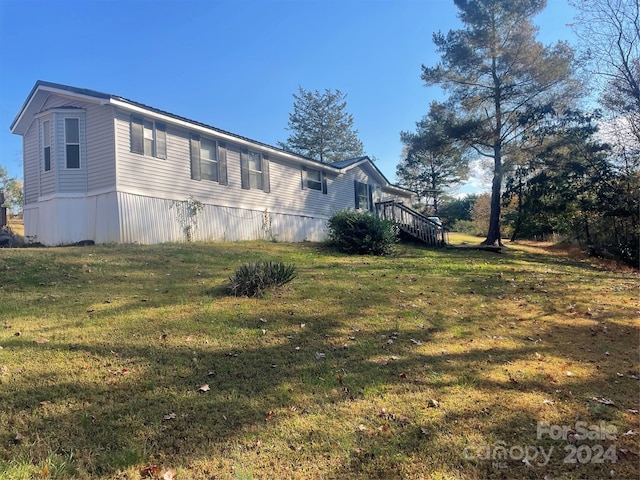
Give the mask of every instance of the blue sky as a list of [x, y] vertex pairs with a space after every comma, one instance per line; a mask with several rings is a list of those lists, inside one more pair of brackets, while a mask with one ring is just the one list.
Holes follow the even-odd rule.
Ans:
[[[338, 89], [347, 94], [347, 105], [368, 155], [377, 157], [377, 166], [394, 183], [396, 166], [401, 158], [400, 130], [413, 130], [433, 99], [442, 98], [438, 87], [425, 88], [420, 80], [421, 64], [434, 65], [439, 60], [432, 41], [432, 33], [460, 27], [452, 0], [173, 0], [0, 0], [0, 162], [12, 176], [22, 177], [21, 139], [9, 132], [9, 127], [37, 79], [115, 94], [272, 145], [287, 138], [288, 117], [298, 85], [308, 90]], [[548, 7], [536, 20], [543, 43], [575, 39], [568, 25], [575, 13], [565, 0], [548, 0]], [[478, 188], [473, 181], [463, 192]]]

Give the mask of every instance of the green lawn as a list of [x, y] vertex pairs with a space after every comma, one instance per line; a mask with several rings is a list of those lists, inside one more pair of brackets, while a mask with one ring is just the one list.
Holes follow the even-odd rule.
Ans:
[[[255, 242], [144, 246], [136, 245], [0, 250], [0, 478], [354, 479], [639, 478], [639, 301], [637, 272], [607, 268], [544, 246], [511, 245], [501, 254], [470, 250], [436, 249], [400, 245], [396, 254], [388, 257], [344, 256], [317, 245]], [[261, 299], [228, 297], [224, 287], [237, 267], [261, 259], [296, 264], [298, 275], [293, 282]], [[592, 425], [616, 430], [607, 438], [579, 439], [581, 430]], [[538, 422], [574, 430], [553, 439]], [[540, 452], [552, 449], [545, 466]], [[497, 458], [487, 459], [487, 447]], [[522, 449], [530, 453], [523, 463]]]

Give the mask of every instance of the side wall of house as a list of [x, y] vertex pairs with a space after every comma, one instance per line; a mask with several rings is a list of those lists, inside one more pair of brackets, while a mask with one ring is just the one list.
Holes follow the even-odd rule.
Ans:
[[25, 206], [37, 202], [40, 192], [40, 170], [39, 147], [39, 133], [38, 122], [34, 120], [23, 137], [23, 158], [24, 180], [24, 198]]
[[[242, 240], [268, 238], [284, 241], [321, 240], [325, 238], [326, 221], [334, 212], [354, 206], [353, 179], [347, 180], [335, 174], [326, 175], [327, 193], [303, 187], [301, 166], [274, 152], [258, 145], [250, 150], [268, 155], [270, 193], [257, 189], [243, 189], [241, 175], [241, 151], [245, 146], [238, 142], [168, 124], [166, 142], [167, 158], [163, 159], [131, 152], [131, 114], [124, 111], [116, 111], [116, 142], [119, 210], [123, 242], [155, 243], [180, 240], [184, 238], [177, 216], [175, 202], [182, 202], [191, 196], [205, 205], [204, 211], [199, 214], [197, 227], [192, 231], [195, 240]], [[197, 132], [201, 137], [219, 141], [224, 145], [227, 167], [227, 185], [213, 181], [191, 179], [190, 135]]]

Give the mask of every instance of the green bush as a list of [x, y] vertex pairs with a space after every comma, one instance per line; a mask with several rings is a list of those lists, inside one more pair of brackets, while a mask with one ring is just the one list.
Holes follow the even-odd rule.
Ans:
[[392, 221], [381, 219], [369, 213], [350, 211], [342, 211], [334, 214], [328, 221], [328, 236], [331, 245], [344, 252], [355, 254], [385, 255], [393, 252], [394, 246], [397, 241], [397, 233]]
[[241, 266], [230, 279], [229, 291], [232, 296], [244, 296], [251, 297], [262, 296], [265, 290], [270, 287], [281, 286], [291, 281], [296, 277], [294, 265], [287, 265], [281, 262], [267, 262], [260, 262], [248, 264]]

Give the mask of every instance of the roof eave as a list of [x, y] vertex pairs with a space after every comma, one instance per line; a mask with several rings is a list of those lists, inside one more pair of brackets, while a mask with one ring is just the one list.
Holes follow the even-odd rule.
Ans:
[[77, 89], [58, 84], [38, 80], [35, 84], [21, 108], [10, 126], [11, 133], [21, 135], [25, 133], [29, 126], [23, 124], [24, 116], [37, 95], [40, 91], [74, 97], [78, 99], [94, 103], [105, 104], [109, 102], [110, 96], [99, 92]]

